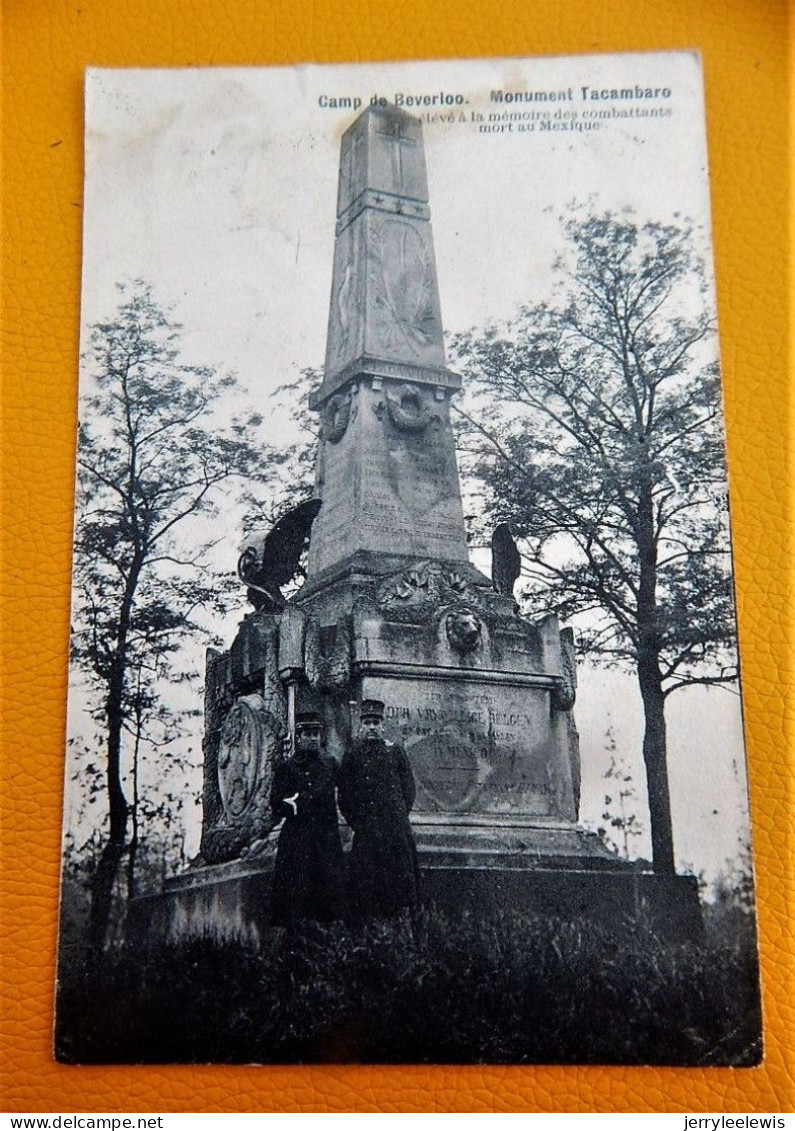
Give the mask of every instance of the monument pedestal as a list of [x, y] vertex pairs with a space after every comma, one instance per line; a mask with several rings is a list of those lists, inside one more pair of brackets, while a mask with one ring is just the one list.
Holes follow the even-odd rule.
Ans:
[[[605, 853], [601, 856], [563, 851], [557, 856], [547, 850], [552, 842], [545, 835], [528, 851], [499, 847], [490, 830], [469, 826], [458, 844], [444, 844], [448, 831], [439, 823], [435, 839], [420, 822], [416, 824], [421, 873], [421, 896], [423, 907], [487, 916], [514, 912], [596, 923], [619, 936], [636, 921], [671, 942], [699, 942], [704, 937], [696, 877], [654, 875]], [[163, 894], [134, 900], [129, 929], [144, 936], [175, 939], [208, 935], [214, 939], [262, 940], [271, 928], [271, 889], [276, 837], [273, 833], [257, 857], [196, 868], [166, 882]]]

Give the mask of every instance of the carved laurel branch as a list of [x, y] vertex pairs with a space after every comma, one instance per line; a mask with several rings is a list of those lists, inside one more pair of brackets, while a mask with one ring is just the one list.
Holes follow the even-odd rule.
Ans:
[[417, 356], [432, 340], [437, 319], [432, 298], [432, 267], [428, 249], [414, 225], [398, 218], [389, 218], [375, 228], [368, 252], [371, 279], [375, 285], [374, 308], [379, 317], [380, 331], [386, 344], [392, 349], [399, 339]]

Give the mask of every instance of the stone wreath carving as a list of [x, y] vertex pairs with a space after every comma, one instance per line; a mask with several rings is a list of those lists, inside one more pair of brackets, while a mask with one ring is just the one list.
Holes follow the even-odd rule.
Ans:
[[468, 654], [475, 651], [480, 645], [482, 641], [482, 624], [477, 615], [470, 608], [459, 608], [448, 613], [445, 619], [445, 626], [448, 642], [453, 650], [461, 654]]
[[464, 600], [477, 602], [478, 598], [461, 575], [454, 570], [432, 561], [422, 561], [407, 569], [387, 577], [379, 585], [376, 596], [377, 605], [390, 619], [414, 623], [427, 622], [440, 607]]
[[339, 443], [346, 431], [351, 417], [351, 396], [349, 392], [343, 394], [336, 394], [330, 398], [323, 412], [323, 438], [333, 444]]
[[405, 431], [417, 432], [425, 430], [434, 416], [429, 402], [416, 385], [404, 384], [398, 387], [393, 395], [387, 391], [385, 396], [387, 413], [392, 423], [399, 429]]

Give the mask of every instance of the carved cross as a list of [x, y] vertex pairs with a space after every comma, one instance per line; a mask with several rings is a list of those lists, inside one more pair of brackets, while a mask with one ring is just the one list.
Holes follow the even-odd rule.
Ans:
[[416, 147], [416, 141], [402, 132], [401, 122], [397, 121], [386, 129], [377, 131], [378, 136], [385, 139], [385, 143], [390, 145], [393, 175], [399, 189], [404, 187], [403, 176], [404, 172], [403, 157], [403, 146]]

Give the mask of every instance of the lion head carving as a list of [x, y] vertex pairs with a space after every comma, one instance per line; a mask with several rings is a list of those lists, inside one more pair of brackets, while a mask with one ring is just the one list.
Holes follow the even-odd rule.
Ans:
[[473, 652], [481, 644], [482, 624], [477, 615], [470, 608], [461, 608], [448, 613], [445, 623], [447, 638], [451, 648], [455, 651], [463, 654]]

